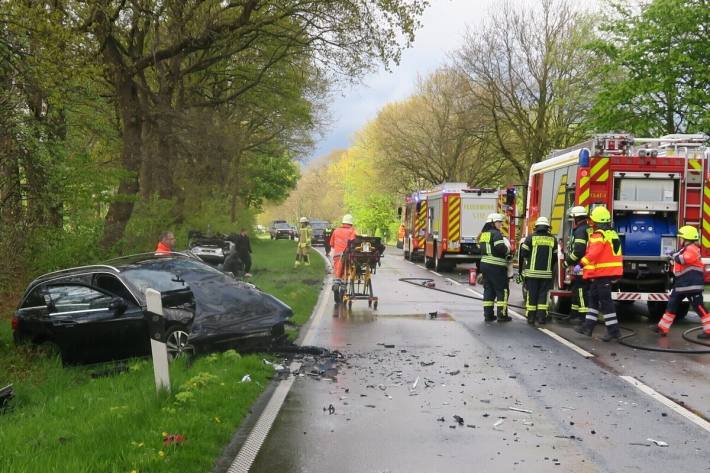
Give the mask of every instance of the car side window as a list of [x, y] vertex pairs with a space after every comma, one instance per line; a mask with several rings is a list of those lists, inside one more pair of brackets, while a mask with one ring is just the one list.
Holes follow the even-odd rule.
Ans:
[[112, 299], [110, 295], [87, 286], [71, 284], [63, 284], [46, 286], [51, 302], [50, 315], [54, 315], [66, 313], [93, 310], [107, 310]]
[[94, 286], [111, 294], [122, 298], [128, 303], [136, 305], [135, 299], [123, 282], [113, 275], [105, 274], [96, 274], [94, 282]]
[[43, 286], [36, 286], [30, 293], [26, 298], [23, 303], [21, 309], [33, 308], [46, 306], [47, 302], [44, 297], [43, 290], [42, 292]]

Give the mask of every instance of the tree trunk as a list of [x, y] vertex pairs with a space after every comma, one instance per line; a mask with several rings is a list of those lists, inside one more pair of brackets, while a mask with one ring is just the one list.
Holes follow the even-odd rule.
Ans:
[[129, 173], [120, 182], [117, 194], [110, 205], [106, 216], [104, 230], [100, 246], [105, 249], [111, 248], [123, 237], [126, 226], [131, 217], [134, 206], [134, 202], [139, 192], [139, 175], [142, 159], [142, 134], [144, 120], [141, 111], [140, 102], [136, 85], [130, 78], [118, 77], [117, 92], [120, 115], [123, 123], [122, 150], [122, 162], [124, 170]]

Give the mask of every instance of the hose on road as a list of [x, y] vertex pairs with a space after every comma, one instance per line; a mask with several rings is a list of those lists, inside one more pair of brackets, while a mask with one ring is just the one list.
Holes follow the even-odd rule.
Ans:
[[[619, 338], [618, 342], [622, 345], [639, 350], [668, 353], [687, 354], [710, 354], [710, 345], [691, 339], [688, 335], [692, 332], [702, 329], [701, 325], [685, 331], [682, 335], [683, 339], [690, 343], [707, 347], [707, 349], [694, 349], [688, 350], [668, 348], [655, 347], [633, 344], [627, 340], [637, 335], [636, 331], [626, 327], [620, 326], [620, 328], [630, 333]], [[399, 281], [414, 285], [415, 286], [465, 298], [482, 301], [482, 297], [471, 295], [463, 294], [459, 292], [443, 289], [436, 287], [434, 278], [419, 278], [409, 277], [407, 278], [399, 278]], [[558, 319], [563, 320], [569, 319], [569, 315], [556, 312], [550, 310], [549, 315]], [[508, 306], [526, 311], [525, 307], [509, 303]]]

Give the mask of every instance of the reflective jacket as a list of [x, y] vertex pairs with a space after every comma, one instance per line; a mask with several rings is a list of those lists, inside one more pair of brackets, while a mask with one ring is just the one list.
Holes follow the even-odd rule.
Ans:
[[332, 248], [334, 257], [342, 256], [348, 245], [348, 241], [355, 239], [356, 235], [355, 229], [349, 225], [344, 225], [336, 229], [333, 232], [330, 239], [330, 247]]
[[165, 244], [161, 242], [160, 241], [157, 245], [155, 252], [157, 254], [168, 254], [172, 252], [173, 251], [170, 247]]
[[580, 262], [584, 269], [583, 274], [583, 279], [593, 279], [603, 277], [618, 277], [623, 275], [623, 260], [620, 240], [616, 232], [610, 229], [596, 229], [590, 236], [589, 241], [585, 255]]
[[494, 228], [490, 228], [492, 229], [482, 232], [479, 238], [478, 243], [481, 250], [481, 263], [485, 263], [497, 266], [507, 267], [507, 262], [506, 257], [509, 253], [509, 248], [506, 244], [501, 232]]
[[546, 230], [544, 231], [536, 231], [533, 235], [529, 235], [521, 245], [519, 255], [519, 269], [521, 269], [523, 277], [527, 278], [542, 279], [552, 279], [553, 268], [557, 261], [557, 239]]
[[671, 257], [674, 263], [673, 272], [675, 279], [673, 287], [677, 292], [702, 292], [704, 289], [704, 266], [701, 259], [700, 247], [697, 244], [691, 243], [682, 248]]
[[591, 231], [587, 223], [583, 222], [574, 228], [572, 236], [568, 242], [568, 249], [566, 257], [566, 262], [572, 266], [580, 263], [579, 262], [585, 255], [589, 238]]
[[299, 228], [299, 234], [298, 238], [299, 238], [298, 246], [302, 248], [309, 247], [311, 246], [312, 236], [312, 228], [308, 225]]

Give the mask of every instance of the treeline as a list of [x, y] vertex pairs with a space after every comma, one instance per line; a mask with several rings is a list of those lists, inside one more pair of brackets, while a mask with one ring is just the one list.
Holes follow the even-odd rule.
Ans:
[[183, 238], [188, 228], [234, 231], [237, 225], [249, 225], [265, 201], [283, 199], [295, 186], [300, 173], [296, 162], [311, 149], [313, 132], [323, 125], [321, 111], [331, 85], [340, 81], [355, 81], [377, 64], [391, 64], [399, 61], [401, 48], [410, 45], [426, 0], [0, 0], [0, 254], [5, 261], [3, 285], [20, 274], [89, 261], [120, 252], [151, 249], [160, 230], [173, 227]]
[[[526, 183], [530, 166], [548, 156], [552, 150], [568, 148], [597, 132], [630, 132], [640, 136], [710, 132], [710, 36], [706, 35], [710, 18], [710, 3], [705, 0], [654, 0], [638, 6], [638, 2], [607, 1], [599, 11], [580, 10], [579, 3], [566, 0], [544, 0], [540, 2], [500, 2], [481, 25], [469, 28], [460, 46], [440, 69], [419, 81], [415, 93], [404, 101], [388, 104], [357, 135], [351, 148], [331, 157], [324, 166], [311, 167], [289, 201], [271, 213], [299, 213], [335, 218], [346, 210], [353, 213], [362, 231], [382, 234], [396, 222], [396, 209], [405, 193], [446, 182], [465, 182], [474, 187]], [[329, 205], [338, 211], [322, 211], [308, 195], [326, 195], [341, 199]]]

